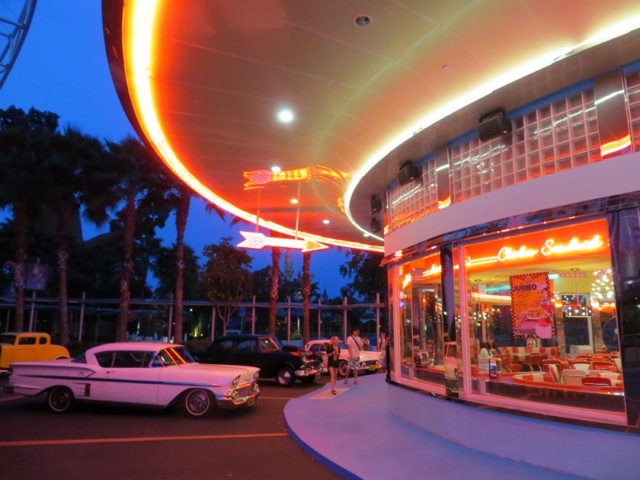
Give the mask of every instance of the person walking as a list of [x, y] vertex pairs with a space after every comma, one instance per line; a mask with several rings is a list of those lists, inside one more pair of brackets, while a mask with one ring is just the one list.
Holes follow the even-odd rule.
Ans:
[[337, 336], [332, 336], [328, 345], [326, 353], [328, 362], [328, 367], [330, 375], [331, 392], [333, 395], [337, 395], [336, 386], [337, 374], [339, 367], [339, 359], [341, 350], [339, 344], [339, 340]]
[[387, 350], [389, 338], [387, 332], [381, 331], [379, 340], [377, 343], [377, 350], [382, 353], [383, 358], [382, 367], [382, 372], [385, 372], [387, 368]]
[[360, 351], [363, 349], [363, 343], [359, 336], [359, 328], [352, 328], [352, 334], [347, 339], [347, 345], [349, 357], [349, 361], [345, 378], [343, 383], [348, 384], [348, 381], [350, 373], [353, 369], [354, 384], [358, 384], [358, 375]]

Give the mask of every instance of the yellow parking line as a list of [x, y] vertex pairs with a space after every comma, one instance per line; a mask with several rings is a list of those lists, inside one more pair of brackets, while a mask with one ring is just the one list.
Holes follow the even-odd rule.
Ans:
[[173, 441], [213, 440], [228, 439], [268, 438], [273, 437], [284, 437], [289, 435], [286, 433], [266, 433], [262, 434], [215, 435], [195, 436], [146, 437], [110, 438], [98, 438], [46, 440], [12, 441], [4, 441], [0, 442], [0, 448], [5, 447], [44, 446], [75, 445], [89, 444], [110, 443], [129, 443], [150, 442]]

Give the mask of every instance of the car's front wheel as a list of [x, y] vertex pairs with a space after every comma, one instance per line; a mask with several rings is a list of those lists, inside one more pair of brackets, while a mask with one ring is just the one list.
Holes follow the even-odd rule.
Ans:
[[344, 377], [345, 376], [347, 375], [348, 366], [348, 362], [344, 360], [341, 360], [339, 363], [338, 371], [339, 375]]
[[214, 402], [211, 392], [201, 389], [195, 389], [187, 392], [184, 397], [184, 402], [183, 404], [185, 413], [190, 417], [197, 418], [205, 416], [213, 410]]
[[281, 386], [288, 387], [294, 384], [295, 378], [293, 370], [289, 367], [283, 367], [278, 370], [276, 377], [277, 383]]
[[68, 411], [73, 406], [74, 398], [72, 391], [66, 387], [58, 386], [49, 391], [47, 401], [49, 410], [55, 413], [63, 413]]

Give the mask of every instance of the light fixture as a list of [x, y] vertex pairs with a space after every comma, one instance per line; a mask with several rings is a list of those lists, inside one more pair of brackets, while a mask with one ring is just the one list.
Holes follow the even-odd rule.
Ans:
[[275, 165], [271, 167], [272, 174], [273, 173], [277, 173], [281, 172], [282, 168], [276, 165]]
[[360, 27], [364, 27], [369, 25], [372, 21], [371, 17], [369, 15], [363, 14], [358, 14], [353, 17], [353, 21], [356, 26]]
[[299, 201], [298, 200], [297, 198], [292, 198], [291, 200], [290, 198], [290, 203], [294, 205], [297, 205]]
[[287, 108], [283, 108], [277, 112], [277, 117], [278, 121], [284, 124], [288, 124], [292, 123], [295, 119], [295, 114], [291, 109]]

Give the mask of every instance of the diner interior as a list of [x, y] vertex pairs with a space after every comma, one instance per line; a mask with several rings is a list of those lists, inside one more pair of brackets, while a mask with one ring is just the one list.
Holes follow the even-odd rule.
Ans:
[[[463, 374], [468, 371], [471, 378], [470, 394], [498, 396], [623, 412], [623, 377], [615, 315], [614, 292], [606, 222], [602, 219], [581, 225], [506, 237], [463, 247], [463, 256], [466, 260], [466, 281], [463, 286], [456, 283], [456, 305], [466, 304], [466, 312], [457, 311], [455, 332], [443, 324], [442, 290], [439, 280], [440, 271], [438, 254], [407, 263], [401, 270], [411, 274], [404, 277], [401, 308], [404, 321], [402, 374], [405, 378], [447, 385], [447, 394], [457, 393], [455, 386], [450, 388], [452, 373], [457, 386], [464, 389]], [[523, 245], [551, 245], [550, 238], [562, 245], [562, 254], [542, 260], [522, 254], [513, 264], [491, 262], [487, 253], [499, 247], [502, 253], [506, 245], [517, 245], [516, 252], [537, 250]], [[591, 252], [589, 243], [597, 236], [600, 240]], [[520, 281], [537, 291], [517, 286]], [[586, 245], [573, 251], [568, 245]], [[522, 300], [518, 300], [519, 289], [523, 291]], [[451, 348], [452, 343], [463, 348]], [[465, 320], [468, 328], [461, 328]]]

